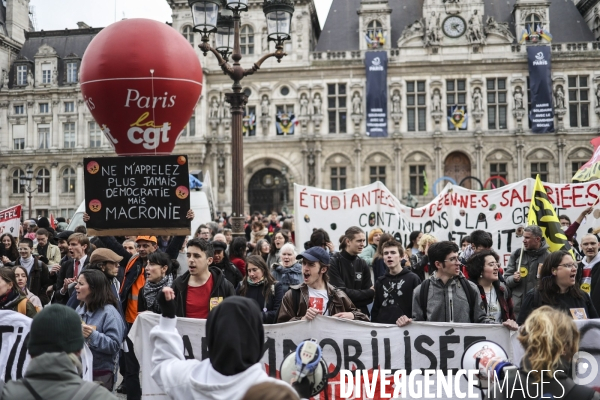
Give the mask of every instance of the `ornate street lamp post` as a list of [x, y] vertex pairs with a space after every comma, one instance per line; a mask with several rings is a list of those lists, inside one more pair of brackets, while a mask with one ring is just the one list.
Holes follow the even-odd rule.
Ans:
[[[226, 101], [231, 105], [232, 159], [232, 216], [231, 221], [233, 237], [244, 235], [244, 189], [243, 152], [243, 130], [242, 121], [244, 109], [248, 98], [242, 91], [241, 79], [258, 71], [265, 60], [271, 57], [276, 57], [279, 63], [286, 54], [283, 50], [284, 41], [290, 38], [291, 19], [294, 11], [294, 5], [293, 0], [264, 0], [263, 8], [267, 21], [268, 41], [275, 41], [275, 52], [264, 55], [249, 69], [242, 68], [239, 62], [242, 58], [240, 46], [240, 21], [241, 13], [248, 10], [248, 0], [188, 0], [191, 9], [194, 22], [194, 30], [202, 35], [202, 43], [198, 46], [205, 56], [211, 51], [216, 57], [223, 72], [233, 80], [232, 93], [226, 93]], [[211, 33], [216, 33], [216, 48], [212, 48], [209, 43]], [[230, 57], [233, 62], [232, 66], [228, 61]]]
[[32, 195], [38, 188], [38, 187], [42, 185], [42, 178], [38, 176], [35, 179], [36, 186], [32, 188], [31, 184], [33, 181], [33, 171], [30, 164], [29, 166], [28, 164], [26, 174], [20, 176], [19, 182], [21, 186], [28, 194], [28, 205], [29, 219], [32, 219]]

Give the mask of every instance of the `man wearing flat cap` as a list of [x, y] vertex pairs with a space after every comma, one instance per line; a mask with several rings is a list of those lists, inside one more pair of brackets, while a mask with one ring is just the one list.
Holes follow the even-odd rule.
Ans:
[[111, 250], [106, 248], [95, 249], [90, 258], [90, 264], [88, 268], [93, 269], [98, 269], [103, 273], [110, 283], [111, 292], [112, 292], [119, 306], [120, 313], [122, 314], [121, 304], [119, 300], [120, 283], [117, 278], [119, 271], [119, 267], [120, 263], [123, 258]]

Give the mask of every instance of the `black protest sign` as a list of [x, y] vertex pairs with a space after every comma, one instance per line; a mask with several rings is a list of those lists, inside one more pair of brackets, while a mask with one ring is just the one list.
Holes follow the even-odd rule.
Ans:
[[192, 221], [185, 218], [190, 206], [189, 176], [187, 155], [174, 156], [155, 156], [88, 158], [84, 159], [84, 175], [86, 212], [90, 218], [87, 224], [89, 234], [99, 236], [115, 235], [119, 236], [132, 235], [190, 235]]

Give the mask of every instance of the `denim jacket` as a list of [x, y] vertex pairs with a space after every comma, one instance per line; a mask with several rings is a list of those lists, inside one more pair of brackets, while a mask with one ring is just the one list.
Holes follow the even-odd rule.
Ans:
[[118, 310], [113, 305], [106, 305], [92, 313], [87, 310], [85, 305], [80, 305], [76, 310], [85, 324], [95, 326], [96, 328], [89, 337], [85, 339], [93, 355], [93, 371], [114, 371], [118, 358], [119, 350], [123, 341], [126, 331], [124, 321]]

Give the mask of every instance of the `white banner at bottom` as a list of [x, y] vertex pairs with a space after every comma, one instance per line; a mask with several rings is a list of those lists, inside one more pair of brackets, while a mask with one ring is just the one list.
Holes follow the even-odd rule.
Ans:
[[[438, 370], [461, 369], [461, 360], [465, 350], [473, 342], [484, 339], [493, 341], [506, 350], [509, 358], [513, 358], [513, 347], [509, 331], [500, 325], [435, 323], [419, 322], [400, 328], [396, 326], [344, 320], [330, 317], [317, 317], [313, 322], [303, 321], [272, 325], [265, 325], [265, 352], [261, 361], [271, 376], [279, 377], [279, 369], [284, 358], [303, 341], [314, 337], [323, 349], [323, 358], [328, 366], [330, 374], [327, 390], [330, 400], [340, 399], [340, 370], [406, 370], [427, 369]], [[150, 330], [159, 322], [160, 315], [147, 312], [139, 315], [129, 335], [141, 368], [143, 397], [155, 399], [169, 399], [151, 377], [151, 359], [153, 350], [148, 339]], [[186, 358], [202, 360], [208, 356], [205, 338], [205, 320], [177, 318], [177, 327], [184, 345]], [[435, 398], [467, 398], [456, 392], [467, 393], [468, 380], [461, 376], [459, 388], [453, 386], [455, 394]], [[380, 399], [380, 390], [377, 386], [375, 396], [367, 398]], [[428, 390], [432, 393], [437, 392], [435, 384]], [[391, 385], [387, 393], [392, 394], [394, 389]], [[417, 376], [417, 381], [423, 382], [423, 376]], [[315, 399], [324, 398], [323, 393]]]

